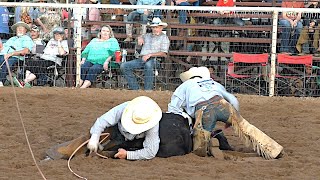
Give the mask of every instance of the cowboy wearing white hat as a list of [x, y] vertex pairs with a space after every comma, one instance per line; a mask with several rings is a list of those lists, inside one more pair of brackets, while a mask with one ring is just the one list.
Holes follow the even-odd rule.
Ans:
[[12, 26], [11, 28], [15, 33], [17, 29], [17, 27], [24, 27], [26, 30], [26, 32], [30, 31], [30, 26], [24, 22], [22, 21], [20, 21], [18, 22], [13, 25]]
[[144, 35], [138, 37], [138, 46], [142, 46], [140, 54], [136, 59], [126, 62], [121, 64], [120, 68], [124, 75], [129, 85], [129, 89], [133, 90], [137, 90], [140, 88], [134, 75], [133, 71], [137, 69], [144, 69], [144, 90], [152, 90], [153, 88], [154, 74], [155, 76], [154, 70], [158, 64], [156, 57], [165, 57], [167, 54], [169, 49], [170, 43], [168, 36], [162, 32], [163, 28], [167, 27], [167, 23], [162, 22], [159, 18], [153, 18], [153, 21], [149, 24], [152, 30], [152, 33], [148, 33]]
[[276, 158], [281, 154], [283, 147], [243, 118], [239, 113], [239, 102], [235, 96], [227, 92], [223, 86], [219, 83], [210, 78], [210, 73], [207, 67], [194, 67], [179, 75], [183, 83], [175, 90], [172, 96], [171, 101], [168, 106], [168, 112], [179, 114], [183, 114], [184, 110], [187, 114], [196, 119], [194, 125], [194, 138], [193, 143], [194, 145], [193, 149], [194, 153], [200, 156], [206, 156], [207, 154], [215, 156], [221, 156], [221, 151], [217, 151], [217, 140], [212, 138], [212, 134], [214, 130], [217, 120], [226, 123], [226, 128], [232, 125], [235, 132], [238, 135], [245, 141], [246, 145], [252, 145], [255, 151], [266, 159], [271, 159]]
[[132, 141], [138, 139], [145, 138], [143, 142], [143, 149], [138, 150], [134, 151], [129, 151], [120, 148], [115, 156], [116, 158], [132, 160], [145, 159], [150, 159], [155, 157], [158, 151], [159, 147], [160, 140], [159, 135], [159, 122], [162, 116], [162, 112], [160, 108], [157, 103], [150, 98], [145, 96], [139, 96], [130, 101], [121, 104], [113, 108], [109, 111], [97, 119], [90, 131], [91, 135], [90, 141], [87, 146], [91, 152], [97, 152], [99, 145], [99, 138], [102, 132], [107, 128], [113, 126], [116, 130], [112, 133], [118, 132], [118, 134], [112, 134], [112, 136], [122, 136], [119, 138], [123, 138], [127, 141]]
[[33, 42], [31, 38], [27, 35], [26, 34], [30, 29], [30, 28], [26, 23], [22, 22], [17, 22], [11, 27], [14, 32], [16, 32], [16, 36], [11, 37], [6, 43], [4, 43], [0, 53], [0, 67], [2, 64], [2, 67], [0, 73], [0, 87], [2, 87], [6, 79], [6, 75], [8, 74], [8, 70], [6, 64], [5, 66], [4, 61], [8, 61], [9, 66], [10, 68], [14, 65], [20, 60], [24, 60], [24, 55], [25, 55], [31, 52], [33, 47]]

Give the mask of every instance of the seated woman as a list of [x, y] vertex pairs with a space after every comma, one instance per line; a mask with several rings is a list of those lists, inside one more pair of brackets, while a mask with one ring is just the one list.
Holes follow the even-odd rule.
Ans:
[[30, 82], [37, 78], [40, 74], [48, 74], [48, 70], [47, 67], [57, 64], [61, 67], [62, 60], [61, 56], [66, 55], [69, 53], [68, 43], [66, 39], [65, 41], [64, 35], [65, 33], [63, 28], [62, 27], [58, 27], [53, 30], [54, 38], [50, 39], [44, 50], [42, 56], [41, 54], [40, 59], [31, 60], [26, 62], [27, 65], [25, 78], [23, 82], [21, 82], [19, 86], [22, 87], [30, 87], [32, 86], [28, 83]]
[[81, 64], [81, 74], [80, 85], [79, 83], [80, 88], [86, 88], [91, 86], [92, 82], [96, 80], [98, 74], [100, 74], [104, 70], [108, 70], [109, 63], [114, 55], [116, 51], [120, 50], [119, 43], [114, 37], [112, 29], [109, 25], [102, 26], [102, 28], [98, 37], [91, 40], [84, 50], [81, 55], [82, 59]]

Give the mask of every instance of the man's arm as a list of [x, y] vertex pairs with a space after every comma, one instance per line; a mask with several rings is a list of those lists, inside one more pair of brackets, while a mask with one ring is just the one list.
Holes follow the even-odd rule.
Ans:
[[127, 151], [127, 159], [130, 160], [138, 160], [151, 159], [155, 157], [159, 149], [160, 138], [159, 137], [159, 124], [156, 125], [156, 126], [145, 132], [146, 133], [144, 142], [143, 143], [143, 149], [138, 150], [134, 151]]

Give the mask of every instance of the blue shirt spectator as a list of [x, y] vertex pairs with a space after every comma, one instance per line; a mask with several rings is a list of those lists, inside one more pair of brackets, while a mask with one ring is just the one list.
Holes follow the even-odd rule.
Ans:
[[0, 12], [1, 16], [0, 21], [0, 33], [10, 34], [9, 33], [9, 28], [8, 24], [9, 20], [9, 12], [7, 8], [5, 7], [0, 7]]

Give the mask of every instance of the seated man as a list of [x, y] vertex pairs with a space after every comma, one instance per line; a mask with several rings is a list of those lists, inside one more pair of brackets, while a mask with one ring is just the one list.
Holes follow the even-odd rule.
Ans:
[[[303, 26], [302, 24], [301, 17], [302, 13], [300, 12], [283, 12], [282, 17], [279, 22], [280, 28], [282, 28], [282, 32], [280, 36], [281, 38], [281, 43], [280, 52], [285, 53], [291, 54], [296, 52], [296, 48], [297, 40], [299, 36]], [[287, 8], [304, 8], [304, 2], [293, 0], [284, 0], [282, 3], [282, 7]]]
[[4, 82], [5, 82], [8, 71], [6, 64], [7, 61], [8, 63], [10, 68], [20, 60], [23, 61], [24, 59], [24, 55], [30, 53], [33, 47], [33, 43], [32, 39], [28, 36], [26, 34], [30, 29], [30, 28], [26, 23], [22, 22], [18, 22], [11, 27], [13, 31], [16, 31], [16, 36], [12, 37], [5, 43], [4, 43], [0, 53], [0, 65], [1, 69], [0, 74], [0, 87], [2, 87]]
[[142, 36], [138, 37], [138, 45], [142, 45], [142, 49], [140, 54], [142, 57], [138, 59], [132, 60], [121, 64], [120, 68], [126, 79], [129, 85], [129, 89], [134, 90], [138, 90], [139, 86], [136, 77], [134, 77], [133, 71], [137, 69], [144, 69], [144, 90], [153, 90], [154, 72], [154, 68], [156, 68], [158, 63], [156, 57], [162, 56], [166, 56], [168, 52], [169, 46], [169, 40], [167, 36], [162, 32], [163, 28], [167, 27], [167, 23], [162, 22], [160, 18], [154, 18], [150, 26], [152, 29], [152, 33], [148, 33]]
[[[239, 26], [243, 26], [244, 25], [244, 21], [240, 18], [217, 18], [219, 19], [215, 19], [213, 23], [215, 24], [213, 25], [222, 25], [228, 23], [230, 22], [228, 21], [234, 21], [232, 22]], [[236, 0], [219, 0], [216, 6], [219, 7], [217, 6], [226, 7], [234, 7], [235, 5]], [[228, 14], [230, 15], [233, 14], [233, 12], [227, 11], [221, 11], [219, 12], [221, 15]]]
[[33, 49], [32, 50], [32, 54], [36, 54], [38, 53], [42, 54], [44, 49], [43, 46], [44, 48], [46, 44], [42, 39], [41, 37], [40, 39], [40, 30], [38, 26], [34, 25], [33, 25], [30, 31], [30, 35], [34, 43]]

